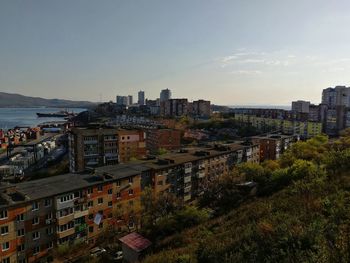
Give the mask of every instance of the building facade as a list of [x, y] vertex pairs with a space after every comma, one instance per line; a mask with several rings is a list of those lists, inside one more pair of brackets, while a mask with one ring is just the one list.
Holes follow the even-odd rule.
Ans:
[[138, 104], [141, 105], [145, 105], [145, 92], [143, 91], [139, 91], [138, 94]]
[[122, 164], [123, 163], [127, 162], [133, 159], [139, 159], [145, 157], [147, 153], [146, 144], [146, 133], [142, 130], [118, 130], [117, 134], [118, 138], [118, 146], [119, 160]]
[[163, 89], [162, 91], [161, 89], [160, 96], [160, 102], [163, 102], [167, 100], [171, 99], [172, 95], [171, 90], [167, 89]]
[[171, 99], [161, 102], [160, 109], [161, 114], [162, 116], [173, 117], [179, 117], [188, 115], [188, 100], [186, 99]]
[[181, 132], [180, 130], [168, 129], [151, 129], [147, 131], [147, 135], [146, 144], [148, 150], [151, 154], [155, 154], [160, 149], [164, 149], [170, 151], [180, 149], [181, 145]]
[[84, 171], [88, 167], [95, 167], [105, 165], [109, 165], [118, 163], [118, 138], [117, 134], [118, 130], [111, 128], [72, 128], [69, 134], [69, 149], [70, 171], [73, 172], [80, 172]]
[[140, 212], [140, 199], [142, 191], [148, 186], [156, 193], [167, 191], [171, 192], [184, 202], [189, 202], [202, 194], [206, 190], [211, 179], [230, 173], [234, 166], [244, 161], [259, 162], [259, 145], [255, 144], [235, 143], [237, 144], [216, 145], [210, 148], [191, 148], [178, 153], [165, 155], [160, 159], [155, 159], [133, 164], [121, 164], [96, 168], [92, 174], [66, 174], [32, 181], [28, 181], [13, 185], [0, 185], [0, 223], [1, 237], [0, 262], [52, 262], [54, 251], [63, 246], [73, 246], [80, 243], [94, 244], [98, 240], [99, 236], [112, 228], [118, 232], [125, 230], [132, 231], [142, 220]]
[[210, 101], [200, 100], [196, 101], [193, 101], [192, 106], [192, 113], [191, 115], [198, 118], [209, 118], [211, 114], [211, 105]]
[[310, 103], [309, 101], [305, 101], [299, 100], [297, 101], [293, 101], [292, 104], [292, 111], [293, 111], [301, 113], [309, 113], [310, 107]]

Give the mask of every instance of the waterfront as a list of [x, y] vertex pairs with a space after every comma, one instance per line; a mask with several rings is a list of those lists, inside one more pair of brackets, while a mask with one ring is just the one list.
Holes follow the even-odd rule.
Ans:
[[[16, 126], [30, 126], [32, 127], [44, 122], [50, 121], [54, 121], [65, 120], [62, 118], [38, 118], [36, 114], [37, 112], [42, 113], [50, 113], [57, 112], [63, 109], [60, 108], [0, 108], [0, 129], [10, 129]], [[80, 108], [76, 108], [72, 109], [68, 109], [70, 112], [79, 113], [85, 110]]]

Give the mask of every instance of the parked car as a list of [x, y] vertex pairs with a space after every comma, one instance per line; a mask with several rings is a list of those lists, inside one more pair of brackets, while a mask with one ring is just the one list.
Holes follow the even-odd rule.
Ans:
[[94, 257], [96, 257], [106, 252], [107, 251], [103, 248], [97, 247], [94, 248], [90, 250], [90, 255]]

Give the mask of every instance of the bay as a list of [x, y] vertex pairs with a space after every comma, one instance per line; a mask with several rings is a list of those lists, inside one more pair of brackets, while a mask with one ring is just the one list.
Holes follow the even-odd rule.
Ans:
[[[51, 121], [57, 121], [64, 120], [64, 118], [39, 118], [36, 113], [54, 113], [63, 110], [62, 108], [38, 108], [32, 107], [34, 108], [0, 108], [0, 129], [10, 129], [16, 126], [28, 126], [33, 127], [41, 123]], [[68, 109], [69, 112], [79, 113], [85, 110], [81, 108], [76, 108], [72, 109]]]

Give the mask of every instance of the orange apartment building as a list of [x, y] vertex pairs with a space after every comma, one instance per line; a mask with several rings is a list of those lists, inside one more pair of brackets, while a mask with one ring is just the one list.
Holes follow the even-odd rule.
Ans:
[[133, 159], [139, 159], [145, 157], [147, 153], [146, 146], [146, 134], [144, 131], [140, 130], [118, 130], [117, 135], [118, 133], [118, 143], [119, 157], [119, 161], [120, 163], [124, 163], [129, 161]]
[[0, 263], [17, 262], [23, 263], [32, 262], [52, 262], [55, 249], [59, 247], [83, 242], [93, 245], [101, 234], [112, 228], [119, 232], [125, 231], [129, 232], [139, 226], [142, 219], [140, 212], [141, 204], [141, 193], [145, 187], [151, 187], [155, 193], [163, 191], [169, 191], [185, 202], [192, 201], [206, 190], [207, 185], [211, 178], [221, 176], [230, 172], [236, 164], [247, 161], [258, 162], [259, 154], [259, 144], [245, 145], [239, 143], [202, 148], [189, 149], [176, 153], [164, 155], [161, 159], [155, 159], [128, 164], [119, 164], [96, 168], [92, 174], [67, 174], [31, 181], [27, 181], [14, 185], [4, 184], [0, 185]]

